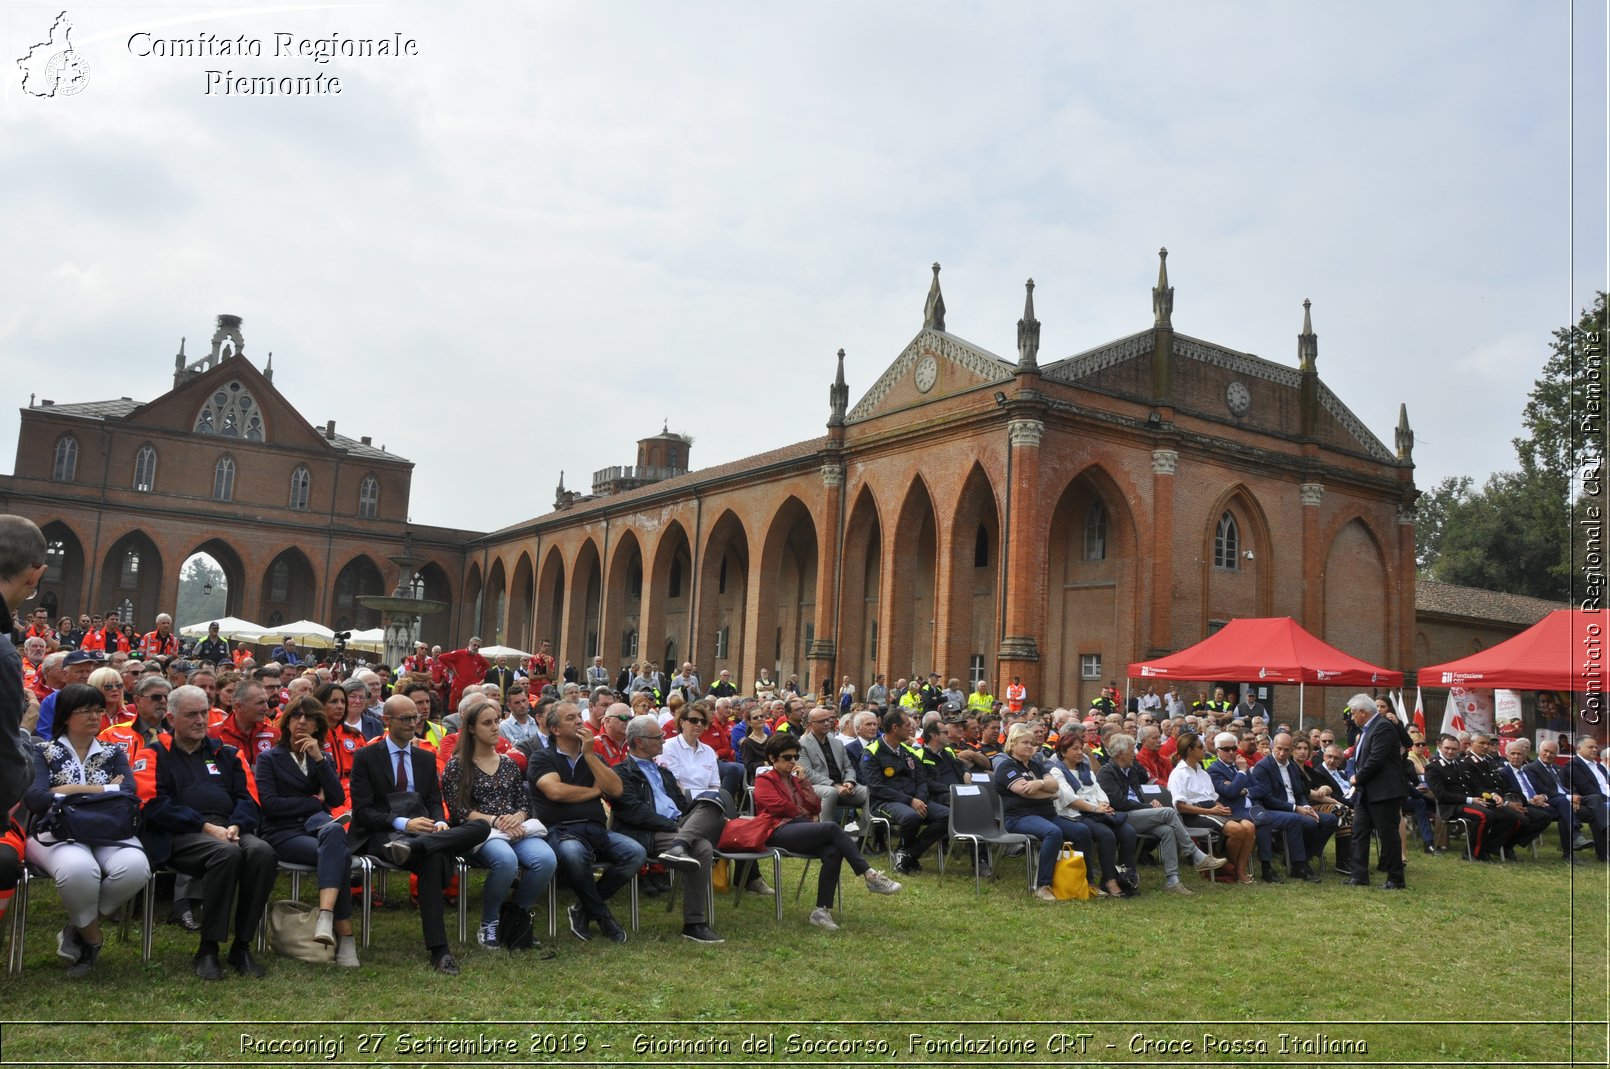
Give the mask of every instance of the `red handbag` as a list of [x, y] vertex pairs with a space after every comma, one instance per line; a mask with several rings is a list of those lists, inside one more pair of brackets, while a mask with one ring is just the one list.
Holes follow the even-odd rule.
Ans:
[[759, 817], [738, 817], [730, 820], [726, 823], [718, 843], [718, 847], [721, 851], [752, 853], [764, 851], [774, 826], [771, 820]]

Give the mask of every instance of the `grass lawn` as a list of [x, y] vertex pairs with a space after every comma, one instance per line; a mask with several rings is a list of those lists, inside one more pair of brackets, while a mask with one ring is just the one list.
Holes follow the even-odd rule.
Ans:
[[785, 862], [786, 910], [782, 927], [774, 925], [769, 900], [720, 898], [715, 924], [729, 942], [709, 948], [679, 938], [680, 914], [666, 915], [663, 900], [643, 899], [642, 928], [627, 945], [577, 941], [561, 928], [556, 961], [456, 947], [464, 974], [455, 980], [427, 971], [416, 915], [406, 908], [377, 911], [374, 939], [357, 971], [268, 959], [269, 979], [204, 984], [189, 973], [193, 936], [161, 925], [150, 965], [139, 961], [138, 942], [110, 943], [91, 980], [69, 985], [51, 938], [63, 919], [49, 883], [33, 884], [25, 973], [0, 982], [0, 1064], [594, 1064], [735, 1064], [1186, 1065], [1266, 1061], [1287, 1064], [1606, 1064], [1608, 875], [1604, 865], [1569, 870], [1550, 843], [1537, 861], [1478, 866], [1450, 856], [1412, 856], [1407, 894], [1346, 887], [1330, 872], [1322, 885], [1209, 885], [1191, 879], [1197, 898], [1163, 895], [1160, 869], [1144, 867], [1141, 898], [1042, 904], [1026, 896], [1021, 859], [1001, 861], [1002, 879], [975, 898], [970, 874], [937, 878], [932, 860], [895, 898], [874, 896], [847, 879], [843, 930], [828, 934], [805, 924], [811, 898], [793, 903], [801, 862]]

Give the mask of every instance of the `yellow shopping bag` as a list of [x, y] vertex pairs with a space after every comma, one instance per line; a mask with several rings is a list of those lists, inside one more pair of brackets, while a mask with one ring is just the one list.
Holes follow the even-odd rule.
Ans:
[[712, 863], [712, 881], [714, 892], [723, 893], [730, 890], [728, 863], [726, 858], [717, 858]]
[[1058, 900], [1087, 899], [1094, 897], [1088, 882], [1084, 855], [1065, 843], [1055, 865], [1051, 885], [1052, 893]]

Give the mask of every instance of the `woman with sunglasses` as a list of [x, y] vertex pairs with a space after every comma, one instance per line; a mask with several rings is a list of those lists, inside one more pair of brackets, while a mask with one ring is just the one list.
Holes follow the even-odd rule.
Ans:
[[864, 880], [869, 891], [879, 894], [896, 894], [902, 886], [871, 866], [840, 824], [818, 821], [822, 803], [799, 764], [800, 738], [793, 732], [779, 732], [766, 741], [765, 753], [772, 766], [758, 774], [753, 787], [756, 816], [776, 823], [767, 845], [820, 860], [816, 905], [809, 917], [810, 925], [836, 931], [838, 927], [830, 912], [836, 898], [842, 862], [848, 861], [853, 872]]
[[710, 721], [712, 704], [705, 699], [680, 708], [675, 722], [679, 733], [666, 741], [660, 762], [673, 776], [681, 789], [690, 801], [712, 792], [720, 796], [728, 813], [734, 812], [731, 796], [722, 791], [718, 757], [715, 750], [701, 739]]
[[347, 832], [348, 814], [338, 818], [332, 813], [345, 810], [348, 802], [333, 759], [325, 752], [324, 742], [329, 730], [325, 704], [314, 695], [302, 695], [287, 706], [278, 723], [279, 741], [258, 757], [254, 768], [263, 817], [261, 835], [281, 860], [316, 867], [319, 892], [319, 905], [314, 940], [336, 948], [336, 964], [350, 968], [359, 965], [352, 932], [351, 855]]
[[55, 880], [68, 922], [57, 938], [57, 954], [69, 962], [68, 977], [81, 978], [91, 973], [103, 946], [101, 918], [112, 914], [143, 889], [151, 867], [143, 848], [134, 836], [118, 842], [95, 844], [57, 839], [53, 826], [42, 822], [56, 801], [75, 795], [119, 792], [136, 797], [135, 782], [123, 747], [98, 741], [106, 702], [103, 692], [87, 684], [70, 684], [58, 693], [51, 740], [33, 751], [35, 779], [24, 800], [35, 820], [25, 846], [25, 859]]
[[128, 722], [135, 716], [133, 706], [125, 703], [125, 686], [123, 676], [119, 669], [106, 666], [93, 670], [87, 680], [87, 685], [94, 687], [104, 696], [103, 729]]
[[1218, 759], [1212, 767], [1215, 771], [1223, 764], [1230, 775], [1202, 768], [1206, 747], [1201, 736], [1188, 732], [1179, 737], [1177, 748], [1179, 761], [1169, 778], [1168, 787], [1187, 827], [1207, 827], [1224, 835], [1229, 876], [1244, 884], [1254, 883], [1250, 867], [1250, 857], [1257, 838], [1256, 827], [1251, 817], [1249, 795], [1250, 779], [1244, 766], [1238, 766], [1237, 739], [1229, 732], [1220, 733], [1215, 740]]

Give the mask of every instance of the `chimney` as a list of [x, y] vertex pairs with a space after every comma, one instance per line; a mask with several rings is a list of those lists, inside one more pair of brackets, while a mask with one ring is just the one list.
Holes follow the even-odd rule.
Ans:
[[372, 446], [372, 436], [362, 436], [360, 439], [362, 445], [367, 446]]
[[336, 422], [333, 420], [329, 420], [326, 425], [325, 432], [325, 436], [329, 441], [334, 439]]
[[54, 405], [54, 401], [50, 399], [41, 399], [39, 403], [41, 407], [49, 407]]

